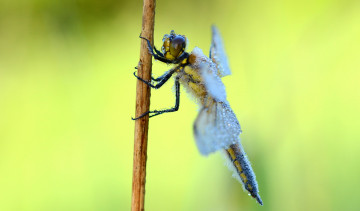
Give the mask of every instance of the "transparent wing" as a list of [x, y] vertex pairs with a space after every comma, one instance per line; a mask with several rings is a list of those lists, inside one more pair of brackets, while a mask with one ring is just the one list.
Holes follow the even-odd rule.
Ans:
[[217, 66], [218, 74], [221, 77], [232, 74], [231, 73], [227, 57], [225, 52], [223, 43], [222, 38], [219, 31], [216, 26], [212, 25], [212, 42], [210, 50], [210, 56], [209, 56], [212, 60]]
[[214, 64], [210, 60], [209, 62], [205, 62], [201, 64], [200, 68], [200, 72], [205, 86], [208, 93], [218, 102], [226, 102], [226, 92], [225, 87], [220, 78], [217, 74], [217, 70]]
[[213, 106], [207, 107], [203, 107], [200, 111], [196, 120], [194, 124], [194, 134], [197, 146], [201, 154], [206, 155], [217, 150], [227, 148], [232, 144], [239, 143], [239, 136], [241, 132], [240, 125], [235, 115], [230, 107], [227, 103], [219, 102], [214, 102]]

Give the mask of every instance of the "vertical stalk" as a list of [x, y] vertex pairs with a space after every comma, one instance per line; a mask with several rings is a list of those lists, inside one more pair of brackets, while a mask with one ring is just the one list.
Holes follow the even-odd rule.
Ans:
[[[131, 207], [132, 211], [137, 211], [144, 210], [145, 187], [146, 171], [147, 148], [149, 115], [147, 115], [135, 121], [134, 149], [133, 166], [132, 200]], [[155, 11], [155, 0], [143, 0], [143, 6], [142, 29], [141, 35], [150, 40], [151, 44], [153, 44], [154, 23]], [[144, 83], [137, 79], [136, 98], [136, 108], [135, 117], [139, 116], [149, 110], [150, 102], [150, 88]], [[138, 76], [146, 80], [151, 80], [152, 59], [152, 55], [149, 54], [147, 44], [145, 40], [141, 39], [140, 60], [138, 66]]]

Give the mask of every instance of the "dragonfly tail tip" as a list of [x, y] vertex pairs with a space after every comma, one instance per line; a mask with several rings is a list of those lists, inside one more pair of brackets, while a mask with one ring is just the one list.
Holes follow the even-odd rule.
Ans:
[[263, 204], [262, 199], [261, 199], [259, 194], [256, 194], [254, 197], [258, 203], [262, 206], [263, 206]]

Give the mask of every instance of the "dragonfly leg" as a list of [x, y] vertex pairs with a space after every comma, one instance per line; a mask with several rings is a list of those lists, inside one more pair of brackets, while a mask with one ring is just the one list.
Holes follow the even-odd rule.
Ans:
[[152, 88], [157, 89], [159, 88], [167, 82], [171, 77], [180, 67], [181, 66], [178, 66], [166, 72], [161, 76], [157, 78], [151, 78], [155, 81], [160, 81], [155, 85], [154, 86], [151, 82], [147, 81], [136, 75], [136, 72], [134, 72], [134, 76], [139, 80], [143, 82]]
[[149, 114], [149, 118], [165, 113], [173, 112], [178, 111], [180, 102], [180, 87], [179, 78], [177, 77], [175, 81], [176, 96], [175, 105], [175, 106], [169, 109], [160, 110], [148, 111], [135, 118], [132, 118], [132, 120], [136, 120], [141, 118]]
[[[165, 73], [157, 78], [153, 78], [151, 75], [151, 80], [153, 81], [157, 81], [157, 82], [162, 80], [166, 75], [168, 72], [165, 72]], [[135, 68], [136, 69], [138, 69], [137, 65]]]

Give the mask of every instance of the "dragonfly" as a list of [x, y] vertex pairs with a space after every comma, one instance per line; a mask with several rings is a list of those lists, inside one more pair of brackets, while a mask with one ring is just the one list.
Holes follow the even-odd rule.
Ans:
[[221, 35], [217, 27], [212, 25], [212, 41], [208, 58], [199, 47], [195, 47], [190, 53], [186, 51], [188, 40], [185, 35], [176, 34], [173, 29], [169, 34], [165, 34], [162, 40], [163, 44], [160, 51], [150, 44], [150, 41], [140, 35], [140, 38], [146, 40], [150, 54], [157, 60], [173, 66], [170, 70], [166, 71], [163, 75], [157, 78], [151, 77], [151, 81], [147, 81], [138, 76], [134, 73], [135, 77], [152, 88], [157, 89], [161, 88], [173, 75], [175, 79], [175, 106], [168, 109], [148, 111], [133, 119], [136, 120], [148, 115], [151, 117], [166, 113], [178, 111], [180, 103], [180, 83], [193, 96], [195, 100], [200, 106], [199, 113], [194, 123], [193, 127], [196, 144], [201, 154], [206, 156], [216, 151], [223, 150], [230, 163], [229, 167], [234, 171], [234, 177], [238, 179], [242, 184], [244, 189], [261, 205], [263, 205], [259, 192], [258, 186], [254, 172], [240, 141], [241, 128], [236, 116], [227, 101], [225, 87], [220, 78], [231, 74]]

